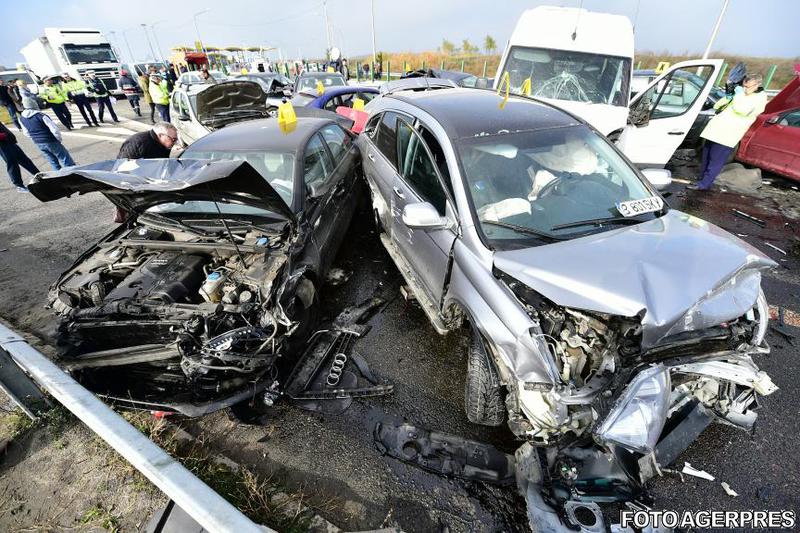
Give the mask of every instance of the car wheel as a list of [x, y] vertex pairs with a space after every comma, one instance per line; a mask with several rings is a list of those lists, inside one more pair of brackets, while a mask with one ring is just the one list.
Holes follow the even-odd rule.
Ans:
[[498, 426], [503, 423], [505, 416], [505, 409], [502, 386], [496, 369], [486, 347], [486, 343], [480, 334], [473, 327], [468, 352], [468, 363], [465, 390], [465, 408], [468, 420], [472, 423], [489, 426]]

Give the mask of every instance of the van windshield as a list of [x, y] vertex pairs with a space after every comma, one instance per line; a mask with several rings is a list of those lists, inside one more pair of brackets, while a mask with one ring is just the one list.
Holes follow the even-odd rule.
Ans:
[[571, 51], [514, 46], [511, 50], [498, 83], [502, 84], [504, 75], [508, 72], [511, 92], [521, 93], [525, 80], [531, 78], [531, 96], [561, 100], [606, 104], [618, 106], [627, 106], [628, 102], [631, 58], [618, 57]]
[[117, 59], [110, 45], [108, 44], [86, 45], [64, 44], [63, 49], [70, 64], [100, 63], [117, 62]]

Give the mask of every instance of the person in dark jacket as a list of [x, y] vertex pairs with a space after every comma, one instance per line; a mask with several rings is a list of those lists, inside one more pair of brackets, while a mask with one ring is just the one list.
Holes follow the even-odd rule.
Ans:
[[19, 192], [28, 192], [22, 179], [20, 167], [24, 168], [33, 175], [37, 175], [40, 171], [27, 155], [23, 151], [19, 146], [14, 135], [4, 124], [0, 123], [0, 155], [6, 164], [9, 177], [13, 185], [16, 186]]
[[61, 142], [61, 132], [49, 116], [41, 112], [35, 99], [27, 96], [23, 99], [23, 111], [20, 120], [24, 134], [32, 140], [50, 163], [54, 170], [59, 170], [64, 167], [76, 165], [74, 161]]
[[[177, 141], [177, 129], [168, 122], [158, 122], [151, 130], [132, 135], [123, 143], [116, 159], [143, 159], [168, 158], [172, 148]], [[121, 223], [126, 220], [127, 214], [122, 208], [115, 207], [114, 222]]]
[[21, 131], [21, 127], [17, 115], [17, 109], [11, 91], [10, 93], [11, 88], [5, 84], [4, 80], [0, 79], [0, 104], [7, 109], [9, 115], [17, 128]]
[[104, 109], [107, 107], [110, 114], [114, 122], [119, 122], [118, 118], [112, 105], [109, 92], [102, 80], [98, 79], [95, 72], [91, 70], [87, 72], [87, 88], [90, 93], [94, 95], [98, 105], [98, 109], [99, 119], [102, 124], [104, 121]]
[[120, 72], [120, 77], [117, 81], [117, 86], [125, 95], [131, 107], [135, 112], [137, 116], [141, 117], [139, 98], [139, 87], [127, 70], [123, 69]]

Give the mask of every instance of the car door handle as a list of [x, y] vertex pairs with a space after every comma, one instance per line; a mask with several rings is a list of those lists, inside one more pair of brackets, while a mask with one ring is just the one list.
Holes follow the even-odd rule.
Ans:
[[669, 132], [668, 131], [668, 135], [683, 135], [686, 133], [682, 131], [678, 131], [674, 130]]
[[368, 153], [368, 159], [369, 157], [370, 161], [375, 162], [375, 158], [374, 154], [370, 153]]
[[393, 191], [397, 197], [403, 199], [405, 198], [404, 194], [401, 189], [397, 187], [393, 187]]

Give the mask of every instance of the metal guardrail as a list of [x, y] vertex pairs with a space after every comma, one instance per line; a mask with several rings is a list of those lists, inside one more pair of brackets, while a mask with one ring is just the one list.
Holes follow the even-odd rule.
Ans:
[[121, 455], [205, 529], [212, 533], [261, 533], [275, 531], [254, 523], [128, 422], [29, 344], [19, 334], [0, 323], [0, 350], [4, 351], [44, 389]]

